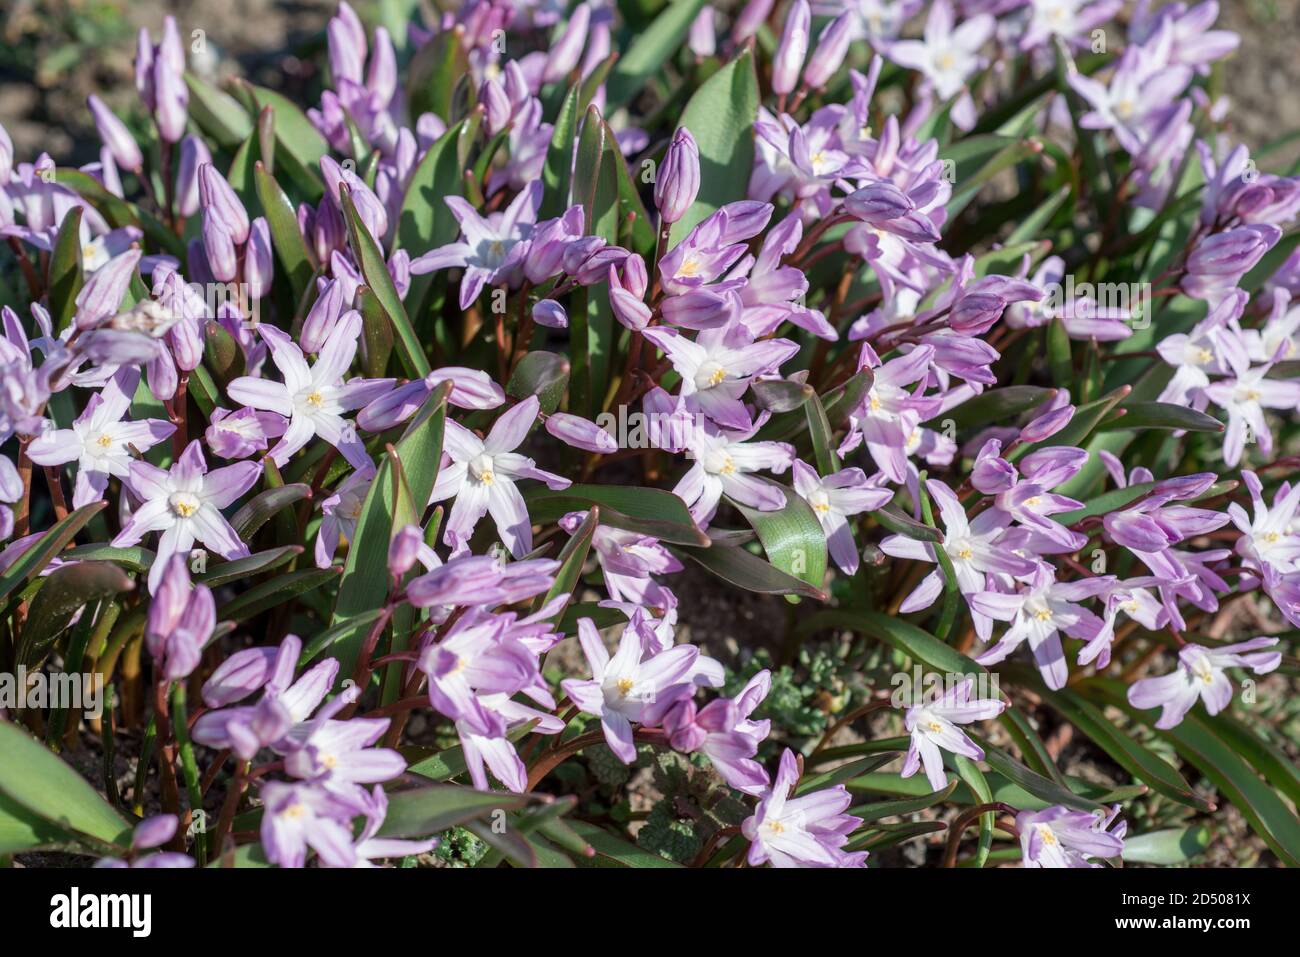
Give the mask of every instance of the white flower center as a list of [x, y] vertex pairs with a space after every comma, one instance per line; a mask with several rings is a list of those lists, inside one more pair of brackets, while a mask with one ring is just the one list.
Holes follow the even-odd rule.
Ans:
[[191, 517], [199, 510], [201, 503], [197, 496], [187, 492], [174, 492], [169, 497], [168, 501], [169, 507], [175, 516], [184, 519]]
[[697, 389], [703, 391], [722, 383], [727, 377], [727, 370], [719, 363], [711, 359], [701, 364], [695, 375], [695, 384]]
[[714, 449], [708, 451], [702, 458], [701, 463], [707, 472], [717, 475], [730, 475], [736, 473], [736, 467], [732, 457], [723, 449]]
[[966, 561], [972, 560], [974, 556], [974, 550], [973, 545], [969, 539], [965, 538], [957, 538], [950, 541], [945, 545], [945, 549], [951, 558], [955, 560]]
[[495, 479], [493, 458], [485, 453], [479, 455], [469, 463], [468, 470], [472, 479], [483, 485], [490, 486], [494, 483]]

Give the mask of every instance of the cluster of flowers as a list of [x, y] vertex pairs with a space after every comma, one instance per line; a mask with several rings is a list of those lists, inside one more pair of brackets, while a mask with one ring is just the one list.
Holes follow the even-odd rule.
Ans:
[[[429, 250], [395, 248], [385, 265], [399, 297], [421, 276], [448, 272], [463, 311], [498, 289], [528, 306], [525, 328], [567, 329], [573, 291], [602, 297], [650, 365], [631, 364], [620, 398], [654, 414], [653, 445], [683, 466], [672, 488], [706, 530], [725, 500], [766, 513], [786, 507], [786, 490], [762, 474], [785, 475], [822, 524], [833, 563], [848, 577], [860, 571], [857, 519], [907, 492], [917, 517], [933, 501], [942, 544], [893, 533], [878, 544], [889, 557], [934, 566], [896, 606], [901, 614], [931, 608], [954, 575], [989, 666], [1027, 647], [1047, 688], [1062, 689], [1070, 676], [1062, 636], [1083, 640], [1077, 665], [1107, 668], [1121, 617], [1178, 640], [1178, 670], [1129, 687], [1134, 708], [1164, 708], [1157, 727], [1175, 727], [1200, 697], [1213, 715], [1232, 700], [1228, 667], [1267, 673], [1282, 661], [1273, 637], [1210, 647], [1183, 641], [1187, 607], [1211, 614], [1231, 588], [1262, 590], [1300, 627], [1300, 487], [1284, 482], [1269, 506], [1255, 471], [1241, 472], [1255, 508], [1216, 508], [1215, 471], [1163, 479], [1098, 452], [1117, 487], [1138, 489], [1120, 508], [1066, 523], [1085, 504], [1058, 491], [1086, 468], [1089, 451], [1049, 440], [1069, 427], [1077, 409], [1063, 387], [1018, 424], [986, 427], [962, 447], [932, 424], [989, 387], [1008, 336], [1062, 319], [1071, 338], [1112, 342], [1131, 336], [1134, 317], [1089, 299], [1046, 305], [1066, 266], [1058, 256], [1002, 276], [940, 249], [954, 183], [932, 132], [940, 110], [960, 129], [973, 129], [996, 84], [969, 85], [989, 64], [1083, 48], [1121, 4], [982, 0], [930, 3], [922, 40], [898, 38], [920, 2], [790, 3], [770, 68], [774, 109], [759, 108], [748, 196], [696, 217], [701, 149], [685, 126], [671, 137], [653, 183], [659, 245], [654, 260], [591, 234], [581, 202], [544, 219], [542, 170], [555, 128], [542, 120], [544, 87], [596, 77], [612, 51], [613, 9], [580, 2], [544, 49], [510, 60], [496, 40], [502, 31], [549, 29], [563, 19], [555, 5], [472, 0], [409, 40], [417, 46], [448, 38], [464, 53], [487, 137], [505, 136], [479, 201], [441, 196], [460, 228], [456, 240]], [[570, 711], [540, 674], [569, 592], [554, 593], [558, 561], [534, 557], [533, 522], [519, 483], [571, 484], [521, 452], [538, 422], [561, 444], [599, 457], [617, 448], [593, 420], [512, 396], [487, 371], [446, 365], [411, 381], [354, 374], [368, 350], [357, 291], [367, 284], [348, 231], [350, 209], [378, 246], [390, 251], [413, 172], [448, 124], [431, 112], [405, 123], [393, 39], [342, 3], [327, 30], [331, 85], [307, 116], [334, 151], [350, 156], [358, 139], [378, 158], [369, 174], [322, 156], [323, 198], [295, 210], [300, 237], [319, 267], [297, 323], [259, 321], [253, 310], [278, 278], [271, 226], [251, 213], [188, 123], [184, 48], [170, 18], [158, 45], [142, 34], [135, 81], [164, 151], [179, 157], [162, 206], [171, 224], [196, 216], [184, 259], [144, 252], [143, 231], [111, 223], [55, 172], [50, 156], [17, 165], [0, 129], [0, 231], [20, 248], [53, 253], [68, 215], [77, 215], [85, 283], [66, 317], [33, 300], [27, 317], [6, 305], [0, 342], [0, 439], [17, 438], [26, 472], [0, 456], [1, 567], [12, 565], [41, 537], [27, 526], [32, 466], [74, 467], [73, 509], [116, 496], [117, 548], [152, 543], [146, 646], [166, 683], [193, 675], [217, 628], [213, 592], [189, 575], [196, 546], [233, 561], [250, 553], [225, 514], [264, 478], [322, 442], [349, 467], [321, 500], [314, 562], [329, 569], [354, 534], [377, 469], [373, 437], [407, 421], [446, 383], [451, 408], [487, 427], [484, 435], [449, 417], [431, 503], [451, 502], [443, 528], [407, 525], [393, 535], [381, 627], [405, 604], [421, 624], [400, 663], [405, 683], [456, 728], [474, 787], [531, 790], [515, 731], [560, 736], [575, 710], [598, 718], [608, 748], [629, 764], [640, 739], [707, 756], [726, 784], [757, 802], [743, 828], [752, 864], [862, 867], [867, 853], [843, 849], [859, 823], [843, 785], [795, 796], [802, 767], [787, 748], [774, 777], [755, 759], [771, 723], [753, 718], [771, 683], [764, 671], [733, 697], [696, 698], [723, 685], [723, 665], [675, 638], [677, 557], [654, 537], [598, 524], [591, 542], [611, 608], [628, 619], [612, 656], [590, 618], [576, 627], [592, 675], [560, 683]], [[433, 846], [377, 837], [387, 809], [383, 785], [404, 773], [398, 718], [357, 713], [372, 663], [338, 694], [339, 660], [326, 658], [302, 672], [303, 642], [295, 637], [229, 655], [205, 681], [193, 741], [248, 763], [269, 749], [277, 758], [252, 772], [263, 807], [261, 845], [277, 865], [359, 866]], [[1300, 382], [1277, 373], [1298, 346], [1300, 257], [1292, 256], [1255, 301], [1239, 284], [1300, 212], [1300, 180], [1256, 173], [1244, 147], [1196, 140], [1206, 185], [1202, 210], [1167, 288], [1206, 303], [1206, 318], [1156, 347], [1174, 371], [1159, 401], [1226, 412], [1225, 467], [1237, 467], [1249, 442], [1268, 457], [1274, 441], [1265, 410], [1300, 409]], [[1140, 6], [1106, 81], [1073, 71], [1068, 84], [1088, 105], [1080, 126], [1112, 133], [1132, 162], [1118, 192], [1136, 207], [1163, 208], [1197, 128], [1193, 113], [1223, 114], [1192, 81], [1236, 45], [1210, 3]], [[752, 388], [787, 376], [798, 355], [844, 337], [853, 342], [846, 371], [871, 373], [827, 469], [758, 434], [771, 418]], [[970, 682], [907, 711], [906, 777], [923, 768], [936, 791], [947, 783], [942, 751], [979, 760], [984, 752], [958, 726], [995, 717], [1007, 702], [972, 697]], [[1026, 865], [1078, 866], [1121, 854], [1124, 824], [1057, 807], [1017, 817]], [[832, 253], [869, 270], [878, 287], [849, 323], [805, 305], [811, 265]], [[92, 96], [103, 150], [82, 172], [122, 199], [125, 172], [151, 192], [142, 149], [127, 126]], [[186, 426], [187, 387], [213, 334], [233, 340], [241, 367], [195, 437]], [[720, 11], [705, 5], [688, 36], [698, 57], [743, 48], [772, 14], [773, 0], [749, 0], [719, 41]], [[887, 62], [920, 74], [914, 106], [877, 124], [876, 88]], [[865, 73], [849, 69], [847, 101], [800, 109], [840, 74], [851, 43], [866, 40], [877, 51]], [[1092, 572], [1070, 557], [1097, 543], [1128, 552], [1149, 574], [1127, 577]], [[172, 840], [175, 817], [144, 822], [132, 848], [142, 852]], [[193, 284], [235, 282], [249, 293], [212, 309]], [[631, 125], [613, 132], [624, 156], [646, 154], [648, 133]], [[1063, 96], [1040, 118], [1043, 131], [1071, 125]], [[506, 552], [476, 555], [471, 543], [493, 540], [479, 524], [488, 516]], [[190, 864], [184, 854], [137, 854], [135, 865]], [[1230, 522], [1238, 531], [1233, 549], [1202, 546]], [[164, 469], [143, 454], [170, 439], [174, 455]], [[588, 514], [574, 511], [558, 524], [577, 536]], [[812, 13], [831, 17], [812, 44]]]

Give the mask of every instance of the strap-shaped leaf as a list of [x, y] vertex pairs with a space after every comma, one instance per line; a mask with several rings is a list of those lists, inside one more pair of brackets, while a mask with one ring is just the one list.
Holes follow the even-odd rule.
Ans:
[[[688, 129], [696, 140], [700, 156], [700, 187], [695, 201], [682, 218], [672, 226], [670, 245], [679, 241], [698, 223], [724, 204], [745, 199], [754, 151], [754, 124], [760, 102], [752, 49], [747, 47], [740, 52], [733, 61], [713, 75], [694, 93], [682, 114], [680, 125]], [[677, 0], [668, 10], [685, 5], [683, 0]]]
[[806, 582], [814, 589], [821, 591], [827, 568], [827, 545], [825, 532], [811, 507], [793, 489], [775, 482], [768, 483], [781, 489], [785, 496], [785, 505], [777, 510], [763, 511], [732, 502], [755, 530], [769, 561], [777, 568]]
[[745, 590], [765, 594], [797, 595], [824, 601], [829, 597], [826, 592], [758, 557], [743, 548], [715, 544], [708, 548], [686, 548], [670, 546], [669, 550], [680, 558], [687, 558], [729, 583]]
[[600, 507], [602, 524], [647, 535], [669, 543], [705, 547], [709, 545], [709, 538], [698, 528], [684, 502], [674, 494], [659, 489], [578, 484], [556, 492], [541, 486], [526, 490], [524, 494], [532, 521], [542, 523], [554, 521], [568, 512], [584, 510], [596, 505]]
[[669, 0], [665, 7], [646, 29], [637, 34], [628, 48], [615, 65], [606, 85], [606, 96], [610, 111], [628, 103], [661, 68], [666, 61], [680, 50], [692, 22], [703, 8], [705, 0]]
[[0, 576], [0, 601], [16, 588], [24, 584], [44, 569], [90, 520], [108, 504], [102, 501], [87, 505], [75, 510], [56, 524], [17, 558]]
[[382, 251], [357, 212], [346, 185], [340, 187], [340, 197], [347, 226], [350, 245], [367, 284], [377, 299], [392, 325], [397, 338], [397, 351], [408, 374], [413, 378], [421, 378], [429, 374], [430, 367], [421, 343], [416, 335], [388, 269]]
[[[381, 461], [363, 504], [346, 560], [330, 627], [382, 607], [388, 591], [387, 555], [395, 525], [398, 504], [394, 484], [392, 458], [386, 455]], [[400, 462], [413, 507], [421, 514], [430, 497], [440, 465], [449, 383], [442, 383], [426, 400], [395, 446], [396, 457]], [[341, 664], [340, 674], [351, 676], [364, 631], [345, 636], [334, 645]]]
[[88, 837], [107, 846], [124, 850], [130, 843], [130, 828], [127, 822], [76, 772], [18, 726], [7, 721], [0, 722], [0, 793], [32, 814], [62, 829]]

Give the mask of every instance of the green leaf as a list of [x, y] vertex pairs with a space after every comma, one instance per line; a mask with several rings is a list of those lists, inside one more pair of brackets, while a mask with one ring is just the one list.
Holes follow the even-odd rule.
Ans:
[[1222, 713], [1213, 719], [1215, 731], [1238, 753], [1263, 774], [1272, 785], [1284, 794], [1293, 802], [1300, 804], [1300, 770], [1281, 748], [1262, 737], [1230, 714]]
[[887, 753], [874, 754], [844, 764], [829, 771], [813, 775], [804, 774], [795, 789], [794, 794], [800, 796], [816, 791], [836, 787], [862, 775], [869, 773], [886, 764], [897, 759], [899, 751], [895, 750]]
[[362, 339], [363, 374], [370, 378], [384, 378], [394, 346], [393, 326], [378, 299], [367, 286], [359, 286], [356, 292], [355, 300], [363, 318]]
[[614, 608], [603, 607], [594, 602], [570, 603], [555, 630], [558, 633], [569, 635], [576, 633], [577, 623], [581, 618], [591, 618], [598, 630], [625, 625], [628, 619], [624, 613]]
[[[870, 369], [863, 369], [842, 384], [819, 397], [831, 430], [841, 427], [847, 422], [852, 411], [860, 405], [874, 383], [874, 375]], [[797, 411], [775, 414], [756, 434], [755, 439], [761, 441], [790, 441], [808, 428], [808, 415]]]
[[[623, 162], [613, 133], [603, 121], [599, 109], [591, 104], [585, 114], [578, 143], [570, 203], [583, 206], [585, 234], [602, 237], [611, 244], [617, 243], [620, 205], [618, 165]], [[607, 283], [601, 282], [589, 288], [585, 297], [585, 323], [580, 316], [571, 329], [570, 350], [575, 359], [570, 375], [574, 385], [570, 408], [594, 416], [607, 389], [617, 326], [608, 299]], [[576, 300], [571, 311], [576, 314], [583, 304]]]
[[593, 505], [600, 507], [602, 524], [651, 536], [668, 543], [707, 547], [709, 539], [697, 526], [682, 499], [672, 493], [658, 489], [617, 486], [584, 485], [578, 484], [556, 492], [540, 485], [524, 492], [531, 519], [537, 523], [553, 522], [568, 512], [590, 509]]
[[593, 104], [586, 109], [579, 135], [569, 202], [573, 205], [581, 205], [584, 210], [584, 221], [588, 235], [599, 235], [594, 227], [597, 220], [596, 197], [605, 149], [605, 128], [599, 108]]
[[616, 866], [642, 868], [677, 868], [681, 865], [644, 849], [593, 824], [584, 821], [572, 820], [568, 822], [572, 829], [594, 848], [599, 864], [606, 866]]
[[763, 594], [798, 595], [826, 602], [829, 596], [826, 592], [754, 555], [743, 548], [715, 544], [707, 548], [691, 548], [669, 547], [670, 551], [679, 558], [687, 558], [729, 583], [745, 590]]
[[259, 584], [243, 592], [218, 608], [219, 619], [236, 621], [253, 617], [271, 608], [284, 603], [301, 594], [320, 588], [338, 579], [340, 570], [334, 568], [310, 568], [286, 573]]
[[298, 662], [299, 667], [303, 667], [334, 644], [354, 635], [362, 639], [370, 627], [382, 614], [382, 609], [375, 609], [353, 618], [348, 619], [315, 635], [304, 646]]
[[1214, 807], [1202, 796], [1197, 794], [1175, 768], [1119, 728], [1085, 697], [1071, 688], [1052, 691], [1026, 669], [1025, 673], [1016, 672], [1018, 677], [1028, 682], [1049, 706], [1074, 726], [1129, 773], [1155, 791], [1177, 802], [1201, 811], [1210, 811]]
[[291, 160], [290, 166], [295, 164], [314, 179], [322, 157], [329, 153], [328, 143], [298, 106], [285, 96], [263, 87], [249, 84], [248, 88], [254, 97], [257, 114], [263, 107], [270, 106], [274, 114], [274, 127], [277, 160], [287, 158]]
[[825, 533], [813, 510], [804, 499], [790, 488], [775, 482], [768, 484], [781, 489], [785, 496], [785, 505], [775, 511], [762, 511], [732, 501], [756, 532], [769, 561], [779, 569], [801, 579], [820, 592], [824, 582], [827, 566], [827, 543]]
[[75, 510], [56, 524], [17, 558], [0, 576], [0, 601], [8, 596], [11, 591], [35, 577], [57, 555], [96, 514], [106, 507], [107, 503], [102, 501], [87, 505]]
[[226, 328], [218, 320], [210, 319], [204, 323], [204, 363], [211, 373], [215, 381], [225, 388], [236, 378], [242, 376], [245, 370], [245, 360], [242, 348]]
[[[396, 501], [391, 457], [384, 455], [367, 493], [347, 556], [330, 627], [381, 607], [388, 593], [387, 554], [395, 526]], [[450, 391], [450, 383], [441, 383], [426, 400], [395, 446], [412, 500], [422, 512], [424, 503], [428, 502], [439, 468], [442, 449], [447, 397]], [[359, 633], [336, 642], [342, 675], [351, 675], [364, 633]]]
[[156, 557], [153, 551], [139, 546], [123, 547], [119, 548], [106, 544], [90, 544], [67, 549], [61, 557], [69, 561], [106, 561], [115, 563], [129, 571], [138, 573], [149, 569]]
[[1052, 380], [1059, 386], [1068, 387], [1073, 384], [1075, 377], [1071, 342], [1063, 320], [1058, 316], [1051, 320], [1046, 329], [1046, 348], [1048, 365]]
[[555, 123], [551, 140], [544, 163], [542, 175], [544, 194], [538, 217], [544, 219], [557, 217], [564, 212], [566, 199], [571, 194], [569, 189], [578, 119], [586, 110], [590, 97], [583, 99], [583, 89], [576, 83], [566, 95]]
[[279, 547], [254, 553], [248, 556], [230, 561], [210, 565], [204, 572], [196, 573], [195, 579], [209, 586], [214, 587], [247, 578], [259, 573], [271, 570], [288, 562], [304, 551], [301, 545]]
[[240, 538], [245, 541], [250, 540], [260, 527], [276, 513], [294, 503], [311, 497], [311, 487], [304, 483], [295, 483], [267, 489], [253, 497], [237, 510], [230, 520], [230, 524]]
[[1115, 489], [1090, 499], [1083, 508], [1055, 515], [1055, 520], [1064, 525], [1072, 525], [1087, 517], [1100, 516], [1121, 508], [1143, 497], [1155, 487], [1156, 482], [1147, 482]]
[[1200, 824], [1181, 828], [1161, 830], [1126, 837], [1124, 841], [1123, 858], [1127, 863], [1141, 863], [1171, 866], [1186, 864], [1206, 850], [1210, 842], [1211, 833], [1208, 825]]
[[951, 419], [958, 429], [974, 426], [984, 427], [1006, 423], [1013, 418], [1040, 406], [1056, 393], [1055, 389], [1032, 386], [1011, 386], [983, 392], [937, 417]]
[[845, 851], [854, 851], [863, 850], [876, 851], [926, 835], [946, 830], [947, 823], [939, 821], [921, 821], [895, 824], [879, 825], [873, 832], [856, 837], [845, 846]]
[[1181, 430], [1195, 432], [1222, 433], [1225, 427], [1220, 421], [1204, 413], [1191, 408], [1164, 402], [1134, 402], [1119, 406], [1116, 410], [1117, 417], [1105, 420], [1098, 427], [1098, 431], [1127, 430]]
[[247, 112], [240, 103], [228, 94], [187, 71], [185, 75], [185, 81], [190, 93], [188, 108], [189, 115], [204, 132], [224, 148], [234, 149], [244, 142], [253, 131], [253, 124]]
[[273, 247], [280, 262], [282, 272], [289, 282], [294, 303], [300, 301], [315, 269], [314, 257], [300, 230], [294, 206], [275, 178], [259, 161], [254, 168], [255, 189], [269, 227]]
[[255, 842], [236, 847], [232, 854], [224, 854], [208, 864], [207, 868], [219, 868], [230, 867], [244, 869], [268, 869], [274, 866], [265, 856], [265, 852], [260, 843]]
[[399, 215], [397, 232], [398, 244], [414, 257], [430, 250], [454, 241], [459, 233], [459, 225], [444, 200], [446, 196], [462, 196], [462, 169], [457, 152], [458, 137], [466, 124], [462, 121], [453, 126], [429, 147], [410, 178]]
[[888, 817], [900, 816], [927, 809], [950, 799], [961, 783], [957, 780], [952, 780], [944, 789], [921, 797], [879, 802], [853, 807], [847, 813], [860, 818], [865, 824]]
[[841, 462], [832, 442], [832, 430], [828, 416], [820, 398], [814, 392], [809, 398], [804, 409], [808, 424], [808, 429], [818, 472], [824, 477], [828, 477], [839, 471]]
[[414, 55], [408, 67], [407, 101], [410, 105], [410, 116], [415, 117], [425, 112], [432, 112], [449, 124], [452, 117], [452, 102], [457, 84], [468, 72], [468, 60], [459, 33], [454, 30], [445, 30], [438, 33]]
[[891, 502], [871, 513], [883, 527], [892, 532], [919, 541], [940, 544], [945, 540], [939, 529], [916, 520], [902, 511]]
[[1072, 191], [1072, 187], [1068, 184], [1059, 188], [1032, 213], [1021, 221], [1009, 235], [1005, 245], [1010, 246], [1036, 238], [1064, 204]]
[[383, 253], [359, 216], [346, 186], [340, 186], [340, 197], [348, 230], [350, 246], [366, 282], [391, 322], [397, 337], [398, 353], [409, 376], [421, 379], [431, 371], [428, 360], [411, 324], [388, 269]]
[[[700, 153], [700, 187], [695, 201], [682, 218], [671, 226], [671, 245], [680, 241], [695, 225], [726, 203], [745, 199], [754, 155], [754, 126], [760, 101], [752, 48], [746, 47], [728, 64], [703, 83], [692, 96], [681, 116], [680, 126], [687, 128], [695, 138]], [[676, 0], [675, 6], [682, 6], [682, 0]]]
[[82, 287], [84, 279], [80, 232], [84, 207], [74, 206], [62, 220], [50, 259], [48, 301], [50, 317], [56, 332], [61, 332], [69, 325], [76, 311], [75, 300]]
[[[990, 803], [994, 800], [992, 791], [985, 776], [976, 763], [961, 755], [950, 755], [953, 766], [961, 780], [971, 789], [980, 804]], [[988, 812], [980, 815], [978, 844], [972, 866], [982, 868], [986, 863], [992, 843], [995, 818], [994, 812]]]
[[804, 637], [821, 630], [843, 629], [862, 633], [888, 644], [933, 670], [948, 675], [978, 675], [985, 671], [984, 667], [909, 622], [876, 612], [841, 609], [822, 610], [797, 624], [796, 633]]
[[[553, 584], [546, 594], [538, 599], [533, 610], [538, 610], [560, 595], [568, 595], [565, 605], [571, 600], [572, 594], [580, 583], [580, 578], [592, 541], [600, 520], [599, 505], [589, 510], [581, 525], [576, 529], [558, 556], [560, 566]], [[549, 620], [556, 621], [562, 617], [566, 607], [561, 606]]]
[[186, 252], [183, 240], [151, 213], [118, 197], [106, 189], [99, 180], [79, 170], [60, 168], [55, 171], [55, 181], [75, 191], [102, 215], [112, 228], [139, 226], [148, 238], [171, 254], [184, 259]]
[[131, 590], [135, 586], [133, 581], [118, 565], [101, 561], [85, 561], [61, 566], [45, 577], [30, 606], [16, 654], [17, 661], [31, 669], [42, 661], [57, 636], [70, 624], [75, 613], [85, 605]]
[[1050, 805], [1062, 805], [1085, 811], [1094, 811], [1102, 807], [1099, 803], [1080, 796], [1058, 783], [1031, 770], [1002, 750], [977, 735], [971, 735], [984, 750], [986, 764], [1029, 793]]
[[[959, 602], [957, 576], [947, 549], [939, 548], [930, 550], [937, 560], [943, 584], [944, 599], [941, 608], [939, 621], [935, 626], [934, 634], [937, 640], [946, 642], [957, 612]], [[926, 474], [923, 470], [918, 479], [919, 496], [922, 515], [927, 526], [938, 531], [934, 518], [930, 498], [925, 486]]]
[[1064, 783], [1064, 777], [1056, 766], [1052, 757], [1037, 731], [1019, 708], [1012, 706], [1003, 711], [997, 720], [1006, 730], [1019, 750], [1026, 765], [1038, 773], [1055, 781], [1059, 784]]
[[75, 837], [68, 832], [55, 826], [6, 796], [0, 792], [0, 855], [8, 855], [43, 848], [56, 848], [76, 842]]
[[534, 395], [538, 397], [540, 411], [548, 415], [558, 408], [567, 388], [570, 374], [570, 364], [567, 358], [555, 353], [535, 349], [523, 356], [510, 376], [506, 389], [507, 394], [520, 400]]
[[7, 721], [0, 721], [0, 753], [5, 757], [0, 762], [0, 792], [16, 804], [42, 819], [64, 829], [84, 835], [111, 847], [125, 849], [130, 843], [131, 829], [127, 822], [76, 772], [18, 726]]
[[946, 207], [948, 217], [951, 221], [970, 203], [984, 186], [998, 174], [1037, 154], [1042, 148], [1032, 140], [1021, 140], [1017, 139], [1003, 145], [979, 167], [977, 171], [965, 178], [958, 178], [959, 188], [955, 190]]
[[646, 29], [637, 33], [629, 46], [616, 63], [606, 85], [607, 104], [610, 111], [627, 104], [682, 46], [691, 24], [704, 6], [705, 0], [670, 0]]
[[254, 176], [255, 170], [254, 166], [257, 162], [257, 137], [255, 133], [239, 147], [226, 174], [226, 178], [246, 208], [251, 207], [255, 192]]
[[[1254, 830], [1283, 862], [1290, 866], [1300, 866], [1300, 821], [1293, 810], [1259, 777], [1257, 772], [1234, 747], [1214, 730], [1213, 721], [1191, 711], [1176, 728], [1157, 732], [1173, 743], [1177, 751], [1218, 788], [1221, 794], [1234, 804]], [[1137, 710], [1128, 704], [1123, 685], [1113, 680], [1093, 678], [1085, 686], [1098, 689], [1109, 702], [1142, 723], [1153, 725], [1158, 712]]]
[[752, 381], [750, 390], [759, 408], [775, 413], [789, 412], [802, 408], [808, 400], [816, 395], [815, 390], [803, 383], [788, 380], [772, 379]]
[[530, 800], [529, 795], [518, 795], [505, 792], [485, 792], [459, 786], [435, 784], [412, 790], [395, 792], [388, 795], [388, 811], [383, 823], [375, 836], [382, 838], [414, 838], [431, 836], [451, 827], [489, 816], [496, 810], [512, 810], [524, 807]]
[[[458, 745], [453, 747], [437, 750], [416, 746], [407, 746], [399, 749], [403, 756], [408, 762], [407, 771], [435, 781], [446, 781], [466, 772], [466, 763], [462, 747]], [[510, 729], [505, 736], [510, 742], [516, 743], [533, 731], [539, 719], [533, 719]]]

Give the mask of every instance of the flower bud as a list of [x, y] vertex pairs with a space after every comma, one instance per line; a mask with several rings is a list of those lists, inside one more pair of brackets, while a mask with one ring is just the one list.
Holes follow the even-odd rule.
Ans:
[[824, 28], [820, 36], [818, 45], [814, 51], [804, 71], [804, 84], [813, 89], [821, 89], [841, 67], [847, 53], [851, 37], [852, 13], [845, 11]]
[[547, 84], [556, 82], [564, 78], [577, 65], [587, 38], [591, 15], [590, 8], [585, 2], [575, 8], [563, 32], [553, 45], [547, 55], [542, 75], [542, 83]]
[[774, 5], [774, 0], [749, 0], [737, 16], [734, 22], [731, 36], [734, 43], [738, 45], [742, 44], [756, 34], [766, 20]]
[[273, 255], [269, 224], [265, 218], [259, 216], [251, 225], [244, 266], [244, 281], [248, 284], [250, 297], [255, 300], [270, 294], [273, 276]]
[[1072, 405], [1065, 405], [1040, 414], [1020, 431], [1020, 441], [1030, 443], [1042, 441], [1063, 429], [1072, 420], [1076, 408]]
[[301, 349], [307, 353], [316, 353], [320, 351], [344, 311], [343, 284], [339, 279], [329, 279], [322, 285], [315, 300], [303, 321], [299, 338]]
[[692, 23], [688, 35], [688, 47], [698, 58], [705, 58], [715, 55], [716, 49], [715, 9], [710, 5], [706, 4]]
[[387, 561], [390, 574], [399, 579], [415, 565], [424, 542], [423, 532], [416, 524], [406, 524], [396, 532], [390, 542]]
[[181, 142], [177, 176], [175, 201], [178, 214], [187, 218], [197, 213], [200, 208], [199, 170], [204, 166], [212, 164], [212, 156], [207, 146], [199, 136], [187, 135]]
[[781, 38], [773, 60], [772, 75], [772, 91], [784, 97], [794, 91], [808, 49], [811, 20], [811, 10], [807, 0], [796, 0], [787, 14]]
[[160, 57], [155, 62], [154, 72], [155, 118], [161, 139], [168, 144], [179, 142], [185, 134], [189, 93], [181, 71], [175, 69], [164, 59]]
[[143, 157], [138, 145], [122, 121], [96, 96], [92, 94], [88, 98], [88, 102], [98, 134], [118, 166], [130, 171], [140, 170], [143, 165]]
[[214, 278], [219, 282], [231, 282], [236, 279], [238, 267], [236, 249], [230, 233], [216, 213], [210, 207], [203, 212], [202, 239], [208, 265]]
[[566, 413], [554, 413], [546, 419], [545, 428], [552, 435], [571, 446], [591, 452], [603, 454], [609, 454], [617, 451], [618, 446], [614, 438], [606, 431], [587, 419]]
[[237, 246], [243, 245], [247, 240], [250, 228], [250, 222], [246, 211], [238, 196], [227, 181], [212, 164], [208, 163], [200, 167], [199, 176], [200, 202], [204, 210], [212, 213], [230, 235], [232, 243]]
[[171, 814], [163, 814], [143, 819], [135, 828], [132, 836], [131, 845], [134, 850], [144, 850], [160, 846], [172, 839], [178, 829], [178, 820], [176, 816]]
[[698, 146], [688, 128], [679, 127], [670, 143], [663, 162], [657, 173], [654, 191], [654, 200], [663, 221], [667, 223], [675, 223], [683, 217], [695, 200], [700, 186], [700, 167]]
[[564, 307], [558, 302], [552, 299], [544, 299], [535, 304], [531, 312], [534, 323], [548, 328], [563, 329], [568, 327], [568, 318]]

